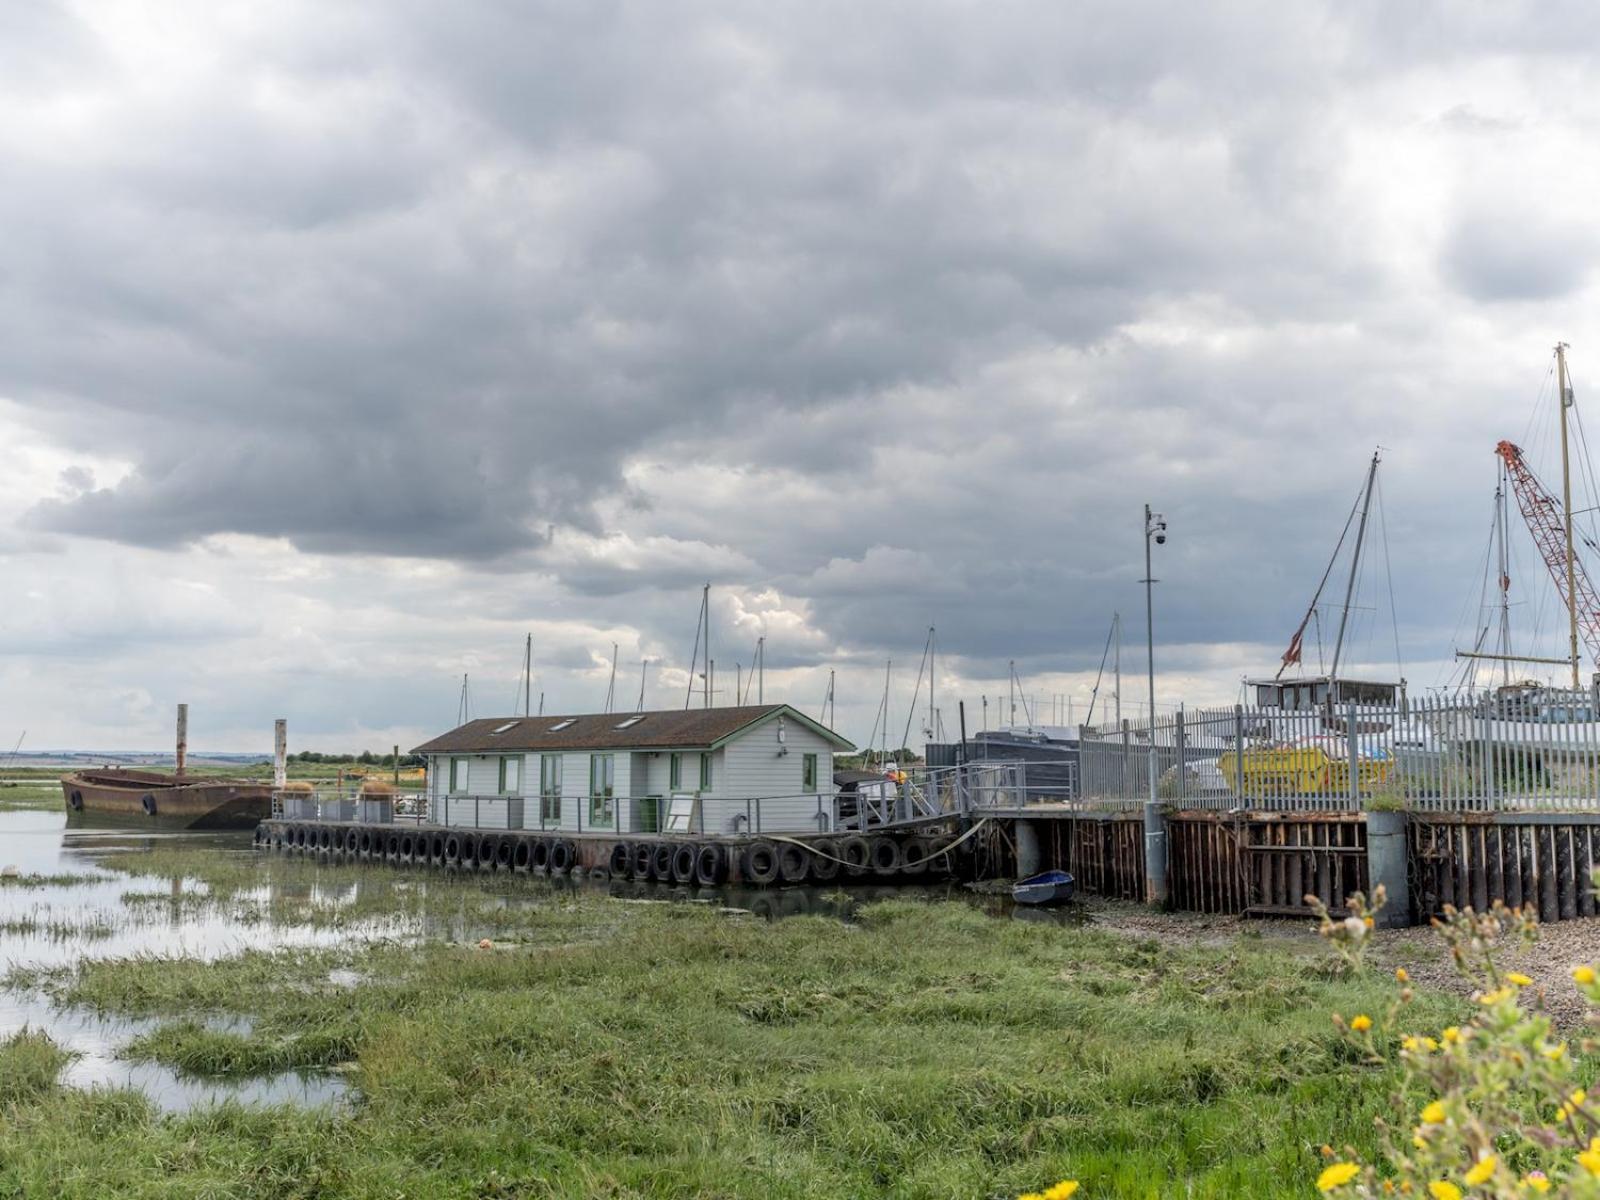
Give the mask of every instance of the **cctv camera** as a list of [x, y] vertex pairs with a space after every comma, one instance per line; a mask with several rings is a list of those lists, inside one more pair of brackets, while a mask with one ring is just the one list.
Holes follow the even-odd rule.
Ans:
[[1155, 540], [1158, 545], [1164, 544], [1166, 540], [1166, 535], [1163, 533], [1156, 533]]

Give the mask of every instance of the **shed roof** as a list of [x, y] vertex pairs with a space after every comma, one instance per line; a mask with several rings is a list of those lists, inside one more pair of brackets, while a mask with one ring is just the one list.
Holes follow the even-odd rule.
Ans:
[[797, 721], [846, 751], [854, 749], [848, 741], [787, 704], [581, 715], [485, 718], [474, 720], [416, 747], [411, 753], [424, 754], [607, 750], [712, 749], [749, 728], [780, 716]]

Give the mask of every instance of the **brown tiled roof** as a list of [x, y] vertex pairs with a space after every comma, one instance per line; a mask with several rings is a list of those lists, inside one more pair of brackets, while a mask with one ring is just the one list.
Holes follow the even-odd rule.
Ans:
[[619, 713], [568, 716], [500, 717], [474, 720], [415, 748], [413, 754], [488, 753], [549, 750], [572, 751], [620, 749], [694, 749], [711, 747], [741, 730], [781, 712], [835, 741], [841, 748], [850, 748], [849, 742], [787, 705], [770, 705], [655, 711], [641, 714]]

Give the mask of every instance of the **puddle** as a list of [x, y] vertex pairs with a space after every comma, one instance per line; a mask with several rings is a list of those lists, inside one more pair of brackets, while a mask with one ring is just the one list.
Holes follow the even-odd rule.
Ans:
[[[0, 969], [66, 967], [89, 958], [117, 958], [144, 955], [214, 959], [252, 949], [330, 945], [357, 937], [402, 932], [394, 922], [377, 921], [338, 931], [299, 924], [239, 920], [232, 905], [227, 913], [204, 903], [204, 889], [194, 882], [133, 876], [105, 869], [107, 857], [168, 844], [233, 847], [249, 855], [249, 834], [202, 834], [68, 827], [65, 812], [42, 810], [0, 811], [0, 870], [14, 866], [18, 879], [0, 881]], [[335, 1105], [347, 1094], [343, 1079], [333, 1076], [294, 1073], [243, 1080], [221, 1081], [192, 1077], [155, 1063], [127, 1061], [118, 1054], [129, 1041], [162, 1023], [56, 1006], [38, 994], [0, 988], [0, 1038], [27, 1027], [43, 1031], [75, 1057], [60, 1076], [65, 1085], [86, 1088], [137, 1088], [164, 1110], [180, 1111], [229, 1099], [255, 1104]], [[331, 889], [318, 900], [331, 905], [354, 901], [341, 890]], [[263, 887], [259, 896], [264, 909], [272, 895]], [[232, 1028], [238, 1024], [212, 1021], [214, 1028]], [[51, 882], [49, 877], [73, 877], [70, 882]]]

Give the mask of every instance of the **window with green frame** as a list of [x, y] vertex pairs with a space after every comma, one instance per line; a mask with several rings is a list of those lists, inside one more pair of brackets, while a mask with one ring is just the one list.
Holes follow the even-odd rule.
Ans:
[[614, 754], [593, 754], [590, 759], [590, 807], [589, 822], [592, 827], [611, 827], [615, 824], [614, 789]]
[[541, 821], [559, 824], [561, 820], [562, 756], [558, 754], [547, 754], [540, 757], [540, 807]]
[[817, 781], [818, 755], [814, 753], [805, 753], [802, 758], [802, 791], [808, 793], [816, 791]]
[[675, 792], [682, 787], [682, 754], [674, 752], [669, 755], [669, 791]]
[[451, 758], [449, 769], [449, 791], [453, 794], [459, 794], [465, 791], [467, 776], [467, 760], [459, 758]]
[[712, 790], [712, 755], [709, 751], [700, 755], [699, 776], [699, 788], [702, 792]]
[[502, 795], [521, 795], [521, 769], [522, 761], [520, 757], [501, 757], [499, 761], [498, 776], [498, 792]]

